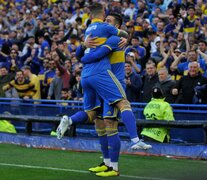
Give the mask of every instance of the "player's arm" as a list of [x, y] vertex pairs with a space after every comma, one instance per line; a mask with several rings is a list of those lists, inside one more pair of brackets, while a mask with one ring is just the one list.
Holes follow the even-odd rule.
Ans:
[[109, 24], [108, 24], [106, 28], [106, 31], [110, 33], [112, 35], [113, 35], [121, 37], [128, 38], [129, 36], [127, 32], [123, 30], [119, 29], [118, 29], [115, 27]]
[[84, 56], [84, 52], [86, 48], [84, 45], [79, 45], [76, 50], [76, 56], [79, 60], [80, 59]]
[[123, 37], [127, 39], [129, 36], [129, 34], [127, 32], [123, 30], [119, 30], [118, 36], [121, 37]]
[[106, 56], [116, 48], [117, 48], [119, 41], [120, 43], [120, 38], [119, 38], [115, 36], [111, 36], [106, 42], [105, 44], [92, 53], [85, 53], [84, 57], [82, 57], [81, 62], [85, 64], [92, 63], [100, 60], [104, 57]]
[[112, 50], [109, 46], [105, 46], [105, 45], [101, 47], [96, 50], [95, 52], [91, 53], [85, 53], [85, 55], [81, 58], [81, 62], [84, 64], [87, 64], [99, 61], [104, 57], [108, 55]]

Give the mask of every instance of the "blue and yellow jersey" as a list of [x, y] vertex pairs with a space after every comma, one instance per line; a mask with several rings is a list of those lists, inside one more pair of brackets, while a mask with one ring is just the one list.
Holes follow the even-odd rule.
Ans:
[[134, 26], [134, 35], [137, 36], [142, 37], [143, 36], [143, 32], [144, 30], [142, 26], [142, 24], [136, 23]]
[[[121, 83], [124, 88], [125, 88], [124, 77], [125, 79], [124, 68], [125, 62], [125, 58], [124, 51], [118, 47], [118, 43], [120, 42], [120, 38], [117, 36], [111, 36], [105, 43], [105, 44], [98, 48], [92, 53], [85, 54], [83, 58], [81, 59], [82, 61], [85, 65], [97, 62], [97, 61], [99, 62], [107, 60], [109, 63], [110, 61], [111, 69], [111, 70], [116, 77]], [[100, 71], [96, 71], [98, 72], [93, 72], [95, 73], [102, 72]]]
[[112, 52], [108, 56], [111, 66], [111, 70], [116, 77], [121, 83], [124, 88], [125, 88], [125, 84], [124, 80], [125, 76], [125, 67], [124, 69], [125, 63], [125, 54], [123, 50], [118, 47], [118, 43], [120, 42], [120, 38], [116, 36], [111, 36], [106, 42], [104, 46], [109, 48]]
[[[113, 26], [107, 23], [104, 23], [102, 20], [98, 19], [93, 19], [92, 22], [86, 30], [85, 36], [85, 40], [88, 36], [95, 37], [96, 37], [96, 41], [98, 44], [99, 45], [95, 48], [87, 48], [85, 51], [85, 55], [90, 54], [96, 51], [97, 47], [98, 48], [105, 43], [108, 38], [113, 35], [119, 35], [119, 30]], [[107, 57], [102, 59], [100, 60], [102, 61], [93, 62], [95, 63], [85, 64], [82, 73], [82, 77], [87, 77], [101, 72], [104, 70], [111, 69], [111, 67], [108, 59]]]
[[190, 19], [189, 15], [186, 19], [185, 17], [185, 19], [183, 23], [184, 23], [184, 32], [190, 33], [197, 32], [199, 30], [198, 27], [195, 27], [195, 20], [199, 17], [195, 15], [193, 19]]
[[49, 86], [52, 81], [55, 75], [55, 70], [50, 70], [45, 73], [45, 78], [43, 84], [43, 85], [47, 86], [48, 84]]
[[[90, 24], [86, 30], [85, 35], [85, 39], [89, 36], [98, 38], [96, 39], [96, 43], [100, 44], [98, 45], [103, 45], [110, 36], [115, 35], [119, 35], [119, 31], [120, 32], [118, 29], [111, 25], [102, 21], [101, 19], [93, 19], [91, 24]], [[91, 50], [93, 50], [92, 48]]]

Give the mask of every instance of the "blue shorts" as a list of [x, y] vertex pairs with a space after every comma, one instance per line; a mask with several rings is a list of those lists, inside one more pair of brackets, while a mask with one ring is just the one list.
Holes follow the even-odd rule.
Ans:
[[121, 100], [122, 99], [126, 98], [126, 95], [124, 90], [121, 84], [110, 70], [109, 70], [102, 72], [93, 76], [85, 77], [83, 77], [81, 81], [84, 93], [84, 109], [87, 110], [91, 110], [96, 108], [101, 105], [100, 97], [104, 102], [108, 104], [113, 104]]
[[[118, 108], [114, 105], [113, 104], [111, 105], [107, 104], [109, 103], [104, 102], [103, 109], [103, 111], [102, 118], [107, 119], [114, 119], [114, 118], [118, 120], [120, 119], [120, 112]], [[121, 84], [124, 90], [126, 89], [126, 85], [124, 81], [122, 82], [121, 83]]]

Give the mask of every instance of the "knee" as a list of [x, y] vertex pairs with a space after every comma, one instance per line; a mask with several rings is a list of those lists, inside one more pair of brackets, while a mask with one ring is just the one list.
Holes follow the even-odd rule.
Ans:
[[88, 116], [88, 120], [89, 122], [93, 122], [95, 120], [96, 116], [96, 111], [88, 111], [86, 112]]
[[95, 128], [98, 135], [98, 136], [102, 136], [106, 135], [106, 132], [105, 125], [104, 121], [100, 119], [96, 119], [95, 122]]
[[111, 136], [118, 133], [118, 122], [116, 121], [108, 120], [104, 120], [106, 132], [107, 136]]
[[121, 112], [125, 110], [131, 110], [131, 106], [129, 101], [126, 99], [124, 99], [120, 101], [117, 103], [117, 106]]

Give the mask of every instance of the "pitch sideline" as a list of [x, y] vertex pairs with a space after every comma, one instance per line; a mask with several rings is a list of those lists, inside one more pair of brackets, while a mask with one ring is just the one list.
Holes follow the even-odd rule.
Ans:
[[[49, 170], [60, 171], [73, 172], [80, 173], [91, 174], [89, 173], [91, 172], [82, 170], [68, 169], [60, 168], [50, 167], [34, 166], [29, 165], [17, 164], [16, 164], [0, 163], [0, 166], [5, 166], [16, 167], [23, 168], [38, 169], [44, 169]], [[143, 177], [139, 176], [125, 175], [120, 175], [120, 177], [124, 177], [134, 179], [138, 179], [153, 180], [163, 180], [165, 179], [159, 178]]]

